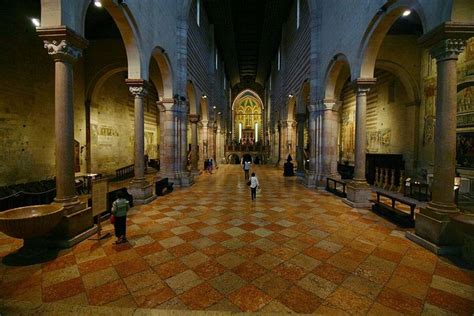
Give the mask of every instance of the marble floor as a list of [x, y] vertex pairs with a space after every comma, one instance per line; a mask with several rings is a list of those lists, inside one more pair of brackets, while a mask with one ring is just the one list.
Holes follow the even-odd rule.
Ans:
[[[254, 166], [261, 185], [256, 201], [252, 202], [240, 166], [224, 165], [212, 175], [202, 174], [191, 188], [178, 189], [148, 205], [133, 208], [127, 220], [129, 244], [113, 245], [114, 238], [97, 241], [87, 240], [70, 249], [61, 251], [57, 259], [45, 264], [23, 267], [10, 267], [0, 264], [0, 306], [54, 306], [48, 303], [60, 304], [72, 310], [95, 314], [99, 310], [119, 307], [133, 314], [142, 307], [168, 311], [201, 310], [227, 312], [250, 312], [393, 315], [400, 314], [452, 314], [469, 315], [474, 313], [474, 272], [457, 267], [444, 258], [438, 257], [406, 239], [403, 230], [367, 210], [351, 209], [338, 198], [325, 192], [305, 188], [293, 178], [284, 178], [281, 171], [269, 166]], [[21, 246], [21, 242], [0, 234], [0, 258]], [[112, 231], [112, 226], [107, 224], [104, 231]]]

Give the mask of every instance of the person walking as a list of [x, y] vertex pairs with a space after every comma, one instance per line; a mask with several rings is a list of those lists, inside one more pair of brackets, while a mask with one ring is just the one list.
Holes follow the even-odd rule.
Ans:
[[251, 177], [250, 178], [250, 185], [252, 201], [256, 199], [256, 192], [258, 187], [259, 189], [259, 183], [258, 179], [255, 174], [256, 173], [252, 173]]
[[117, 199], [113, 202], [112, 207], [112, 214], [114, 217], [114, 223], [115, 235], [117, 239], [115, 243], [116, 244], [124, 243], [128, 241], [126, 237], [126, 216], [129, 209], [129, 201], [124, 198], [125, 196], [123, 192], [119, 191], [117, 194]]
[[245, 180], [248, 180], [249, 179], [249, 175], [250, 165], [251, 165], [250, 161], [244, 159], [243, 168], [245, 176]]

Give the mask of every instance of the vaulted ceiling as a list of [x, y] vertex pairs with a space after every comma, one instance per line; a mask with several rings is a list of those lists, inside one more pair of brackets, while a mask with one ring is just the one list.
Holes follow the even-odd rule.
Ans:
[[204, 7], [208, 15], [210, 22], [214, 27], [217, 45], [225, 63], [226, 71], [233, 87], [254, 87], [258, 85], [262, 88], [268, 77], [272, 60], [275, 56], [280, 42], [282, 25], [287, 18], [294, 0], [204, 0]]

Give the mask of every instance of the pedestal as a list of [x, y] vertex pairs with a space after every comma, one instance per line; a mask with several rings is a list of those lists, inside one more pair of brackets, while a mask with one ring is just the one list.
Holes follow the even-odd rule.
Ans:
[[371, 190], [367, 183], [361, 182], [351, 181], [346, 185], [347, 193], [347, 198], [342, 201], [353, 208], [367, 208], [371, 207], [371, 203], [369, 201], [371, 194]]
[[140, 205], [147, 204], [151, 202], [155, 199], [156, 199], [156, 196], [153, 191], [154, 191], [153, 184], [149, 184], [148, 182], [144, 181], [131, 181], [129, 186], [127, 190], [129, 194], [133, 195], [133, 199], [134, 205]]

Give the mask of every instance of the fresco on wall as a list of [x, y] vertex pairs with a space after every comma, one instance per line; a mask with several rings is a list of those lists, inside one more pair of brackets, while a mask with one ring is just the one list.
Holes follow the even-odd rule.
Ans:
[[385, 129], [382, 129], [374, 131], [367, 132], [367, 148], [368, 152], [374, 153], [381, 152], [381, 153], [386, 152], [390, 152], [391, 136], [391, 131], [390, 127]]
[[465, 49], [465, 61], [469, 61], [474, 60], [474, 39], [470, 39], [467, 43]]
[[457, 120], [457, 127], [474, 127], [474, 103], [473, 98], [474, 90], [474, 86], [470, 86], [458, 92], [457, 97], [457, 113], [458, 111]]
[[344, 162], [346, 161], [353, 162], [355, 158], [355, 126], [354, 122], [355, 118], [355, 113], [353, 109], [352, 111], [342, 112], [341, 133], [341, 155], [340, 159]]
[[474, 168], [474, 132], [462, 132], [457, 134], [457, 139], [456, 162], [459, 167]]

